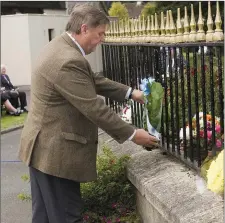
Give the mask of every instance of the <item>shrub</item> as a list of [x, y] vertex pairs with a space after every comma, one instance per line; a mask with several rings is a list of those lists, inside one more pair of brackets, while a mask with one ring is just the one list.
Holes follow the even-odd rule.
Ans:
[[137, 215], [135, 211], [135, 196], [132, 184], [128, 181], [126, 176], [125, 169], [127, 163], [129, 159], [128, 155], [117, 158], [107, 146], [103, 146], [103, 154], [97, 158], [98, 179], [94, 182], [82, 184], [81, 186], [81, 190], [85, 204], [85, 211], [84, 218], [85, 222], [131, 222], [129, 223], [141, 222]]
[[120, 18], [118, 19], [127, 19], [129, 17], [127, 9], [124, 4], [123, 4], [119, 2], [113, 2], [111, 8], [109, 10], [109, 12], [108, 12], [110, 16], [115, 16]]

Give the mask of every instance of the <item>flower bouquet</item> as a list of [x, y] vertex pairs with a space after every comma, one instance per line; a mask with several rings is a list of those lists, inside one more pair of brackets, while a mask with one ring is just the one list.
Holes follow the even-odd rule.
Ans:
[[[224, 137], [223, 133], [221, 131], [220, 118], [215, 116], [215, 135], [216, 139], [215, 141], [216, 151], [216, 155], [212, 157], [211, 151], [213, 146], [212, 141], [212, 117], [210, 114], [206, 114], [206, 119], [207, 127], [206, 131], [207, 145], [208, 151], [209, 149], [208, 155], [204, 160], [200, 168], [200, 174], [202, 178], [206, 181], [206, 188], [218, 194], [224, 194], [224, 180], [223, 169], [224, 161], [223, 157]], [[193, 141], [200, 140], [200, 149], [204, 152], [204, 133], [205, 135], [204, 127], [203, 112], [199, 112], [199, 116], [200, 138], [197, 140], [196, 115], [192, 118], [192, 129]], [[190, 139], [190, 130], [189, 126], [186, 126], [186, 139], [188, 143]], [[201, 187], [198, 185], [205, 185], [202, 179], [198, 179], [197, 184], [198, 189]], [[183, 139], [183, 128], [180, 131], [180, 138]]]
[[162, 106], [164, 94], [164, 90], [161, 84], [155, 81], [153, 78], [149, 77], [149, 79], [145, 78], [141, 80], [140, 89], [144, 92], [145, 102], [143, 121], [144, 129], [146, 129], [149, 133], [150, 134], [154, 136], [159, 140], [161, 139], [161, 133], [160, 135], [161, 126]]

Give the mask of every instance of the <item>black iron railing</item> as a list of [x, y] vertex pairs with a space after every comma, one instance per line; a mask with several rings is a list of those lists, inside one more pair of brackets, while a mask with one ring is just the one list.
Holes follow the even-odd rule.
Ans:
[[[103, 68], [105, 76], [116, 81], [138, 89], [141, 79], [151, 76], [157, 81], [161, 83], [165, 91], [161, 130], [162, 136], [162, 147], [169, 152], [178, 157], [193, 167], [199, 167], [209, 153], [214, 154], [223, 148], [224, 114], [224, 97], [223, 92], [224, 80], [223, 76], [224, 64], [224, 42], [212, 42], [210, 43], [199, 43], [161, 44], [107, 43], [102, 44]], [[134, 102], [132, 106], [132, 123], [138, 127], [143, 127], [143, 106]], [[119, 112], [121, 104], [106, 98], [106, 102], [114, 111]]]

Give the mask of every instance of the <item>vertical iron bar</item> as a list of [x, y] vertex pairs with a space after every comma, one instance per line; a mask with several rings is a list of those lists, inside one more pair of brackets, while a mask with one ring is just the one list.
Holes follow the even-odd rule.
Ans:
[[[117, 71], [118, 64], [117, 63], [116, 52], [117, 46], [115, 46], [117, 45], [113, 46], [113, 60], [110, 62], [113, 62], [114, 66], [114, 72], [113, 73], [114, 81], [117, 81], [118, 77], [117, 79], [118, 74]], [[118, 112], [117, 107], [117, 103], [114, 99], [113, 104], [114, 102], [114, 109], [116, 113]]]
[[[107, 60], [105, 51], [106, 47], [106, 45], [101, 45], [102, 53], [103, 68], [103, 73], [104, 77], [107, 77], [107, 73], [108, 73], [106, 68], [107, 66], [107, 61], [106, 63]], [[108, 98], [105, 97], [105, 102], [108, 107]]]
[[[112, 49], [113, 51], [112, 47], [114, 46], [109, 45], [108, 48], [108, 53], [109, 55], [108, 60], [108, 64], [110, 72], [109, 79], [113, 80], [113, 65], [111, 61], [112, 61]], [[112, 108], [114, 111], [114, 105], [113, 100], [109, 99], [109, 104], [111, 109]]]
[[179, 132], [180, 128], [179, 117], [179, 103], [178, 86], [178, 78], [177, 61], [177, 54], [176, 49], [177, 49], [175, 46], [174, 51], [174, 57], [175, 73], [175, 102], [176, 110], [175, 108], [176, 118], [176, 145], [178, 154], [180, 155], [180, 143]]
[[194, 79], [194, 86], [195, 98], [196, 114], [196, 129], [197, 133], [196, 137], [197, 137], [196, 143], [197, 143], [196, 147], [198, 167], [201, 165], [201, 160], [200, 143], [200, 132], [199, 117], [199, 113], [198, 90], [198, 85], [197, 62], [196, 52], [196, 48], [193, 48], [193, 57]]
[[[164, 72], [165, 70], [164, 75], [164, 81], [165, 97], [165, 119], [166, 123], [165, 121], [166, 132], [166, 136], [167, 150], [169, 150], [170, 141], [169, 128], [169, 118], [168, 113], [169, 115], [168, 102], [168, 87], [167, 78], [166, 65], [167, 53], [165, 47], [163, 47], [163, 52], [164, 56], [163, 58]], [[171, 120], [171, 117], [170, 118]]]
[[[133, 88], [134, 87], [133, 80], [134, 64], [134, 51], [133, 53], [134, 49], [133, 49], [134, 47], [133, 46], [129, 46], [129, 55], [130, 59], [129, 63], [130, 71], [130, 86]], [[132, 124], [135, 125], [136, 125], [135, 120], [135, 115], [134, 104], [133, 102], [131, 106], [132, 118]]]
[[206, 86], [205, 69], [205, 61], [204, 50], [204, 46], [202, 46], [200, 47], [201, 53], [201, 80], [202, 96], [202, 102], [203, 114], [203, 118], [204, 134], [204, 157], [207, 157], [208, 153], [208, 150], [207, 145], [208, 147], [207, 140], [207, 128], [206, 111], [206, 102], [207, 104], [206, 97]]
[[184, 79], [184, 75], [183, 58], [183, 54], [182, 47], [179, 47], [179, 51], [180, 55], [179, 53], [180, 68], [181, 82], [181, 95], [182, 101], [181, 99], [182, 113], [183, 130], [183, 143], [184, 157], [186, 160], [187, 156], [187, 150], [186, 133], [186, 124], [185, 107], [186, 109], [185, 102], [186, 104], [185, 97]]
[[[136, 90], [137, 88], [137, 65], [138, 67], [137, 62], [137, 55], [138, 51], [137, 50], [137, 46], [134, 46], [134, 61], [133, 65], [134, 63], [133, 76], [133, 80], [134, 86], [133, 86]], [[134, 100], [134, 108], [135, 122], [135, 126], [139, 127], [138, 126], [138, 122], [137, 109], [138, 111], [137, 106], [137, 104]]]
[[193, 160], [194, 155], [193, 151], [193, 145], [192, 128], [192, 108], [191, 91], [190, 74], [190, 61], [189, 57], [190, 49], [188, 46], [186, 55], [187, 63], [187, 83], [188, 99], [188, 115], [189, 131], [189, 135], [190, 141], [188, 151], [189, 157], [191, 161], [192, 163], [194, 159]]
[[171, 132], [172, 136], [171, 134], [172, 140], [172, 152], [175, 152], [175, 146], [174, 129], [174, 114], [173, 97], [173, 76], [172, 65], [172, 61], [171, 50], [174, 49], [170, 47], [168, 48], [169, 52], [169, 73], [170, 89], [170, 104], [171, 110], [170, 108], [171, 116]]
[[222, 77], [223, 73], [222, 71], [223, 67], [222, 68], [221, 51], [222, 47], [218, 47], [217, 49], [219, 50], [217, 50], [218, 56], [218, 79], [219, 95], [220, 112], [220, 119], [221, 135], [224, 131], [224, 97], [223, 92], [224, 92], [223, 88], [224, 84], [223, 86], [223, 81]]
[[210, 73], [210, 96], [211, 94], [210, 103], [211, 110], [212, 122], [212, 155], [214, 156], [216, 155], [215, 144], [215, 118], [214, 95], [214, 84], [213, 67], [213, 49], [210, 45], [209, 50], [209, 57]]
[[[159, 69], [160, 73], [159, 74], [160, 78], [160, 82], [164, 88], [163, 81], [164, 68], [163, 63], [163, 50], [160, 50], [159, 53]], [[162, 145], [164, 145], [164, 107], [162, 104], [162, 109], [161, 124], [161, 131]]]

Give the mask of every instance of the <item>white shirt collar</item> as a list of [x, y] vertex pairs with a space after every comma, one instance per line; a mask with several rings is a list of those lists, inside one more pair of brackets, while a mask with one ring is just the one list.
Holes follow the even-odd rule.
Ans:
[[80, 50], [83, 56], [85, 57], [85, 53], [83, 49], [78, 42], [74, 39], [70, 33], [66, 32], [68, 35], [78, 47]]

